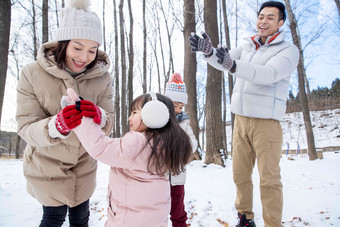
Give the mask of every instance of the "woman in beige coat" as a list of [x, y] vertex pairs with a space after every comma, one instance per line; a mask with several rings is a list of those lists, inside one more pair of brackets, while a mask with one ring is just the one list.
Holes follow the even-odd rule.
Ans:
[[[96, 173], [97, 163], [86, 152], [76, 136], [69, 128], [61, 126], [60, 122], [65, 122], [63, 116], [63, 95], [67, 95], [66, 88], [73, 88], [83, 99], [91, 101], [98, 111], [100, 117], [98, 122], [107, 136], [111, 133], [113, 126], [112, 78], [108, 72], [110, 61], [107, 55], [98, 49], [102, 42], [102, 35], [100, 21], [97, 15], [87, 10], [88, 6], [82, 1], [72, 1], [76, 3], [63, 11], [63, 17], [56, 38], [56, 42], [49, 42], [42, 45], [38, 51], [37, 60], [26, 65], [23, 69], [18, 85], [16, 119], [18, 123], [18, 133], [27, 143], [24, 159], [24, 172], [27, 182], [27, 191], [43, 205], [43, 216], [40, 226], [62, 226], [68, 210], [70, 226], [88, 226], [89, 214], [89, 199], [93, 193], [96, 185]], [[78, 119], [78, 123], [82, 120]]]

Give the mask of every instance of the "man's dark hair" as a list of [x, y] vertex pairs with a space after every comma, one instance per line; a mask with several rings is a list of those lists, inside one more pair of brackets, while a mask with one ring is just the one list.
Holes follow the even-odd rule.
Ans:
[[284, 21], [286, 20], [286, 16], [285, 7], [283, 3], [275, 1], [268, 1], [263, 3], [262, 4], [258, 12], [258, 16], [259, 15], [263, 8], [268, 7], [275, 7], [279, 9], [279, 20], [283, 20]]

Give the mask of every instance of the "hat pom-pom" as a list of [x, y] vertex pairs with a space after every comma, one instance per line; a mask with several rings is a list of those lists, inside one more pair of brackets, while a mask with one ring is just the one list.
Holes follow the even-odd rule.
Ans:
[[179, 73], [174, 73], [172, 76], [171, 81], [169, 82], [179, 83], [183, 83], [181, 76]]
[[90, 0], [68, 0], [67, 5], [69, 7], [75, 8], [79, 10], [81, 10], [88, 11], [90, 7]]

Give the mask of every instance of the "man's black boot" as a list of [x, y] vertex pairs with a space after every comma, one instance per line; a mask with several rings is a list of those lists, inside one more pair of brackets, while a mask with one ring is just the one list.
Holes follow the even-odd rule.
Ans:
[[238, 215], [239, 223], [235, 226], [238, 227], [256, 227], [255, 223], [253, 219], [246, 219], [246, 215], [244, 214], [241, 215], [239, 212]]

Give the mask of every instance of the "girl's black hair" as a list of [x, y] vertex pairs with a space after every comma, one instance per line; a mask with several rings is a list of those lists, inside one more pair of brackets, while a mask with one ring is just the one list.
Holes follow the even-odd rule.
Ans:
[[[57, 64], [58, 68], [63, 69], [65, 69], [66, 65], [66, 50], [70, 40], [65, 40], [67, 41], [58, 41], [58, 43], [56, 47], [53, 51], [54, 57]], [[95, 59], [90, 63], [90, 64], [86, 66], [86, 69], [90, 69], [95, 65], [97, 64], [98, 58], [98, 48], [97, 50]]]
[[[158, 174], [162, 175], [168, 173], [174, 174], [176, 175], [183, 171], [185, 166], [188, 162], [192, 152], [192, 148], [189, 136], [187, 134], [180, 126], [177, 121], [172, 101], [167, 97], [158, 93], [157, 94], [157, 99], [165, 104], [169, 110], [170, 118], [167, 124], [163, 128], [157, 129], [151, 129], [149, 128], [144, 132], [147, 138], [147, 142], [146, 147], [148, 144], [151, 146], [152, 150], [148, 160], [148, 171], [152, 173], [156, 172]], [[130, 106], [131, 111], [135, 109], [141, 109], [147, 102], [151, 100], [151, 96], [148, 94], [144, 94], [134, 99]]]

